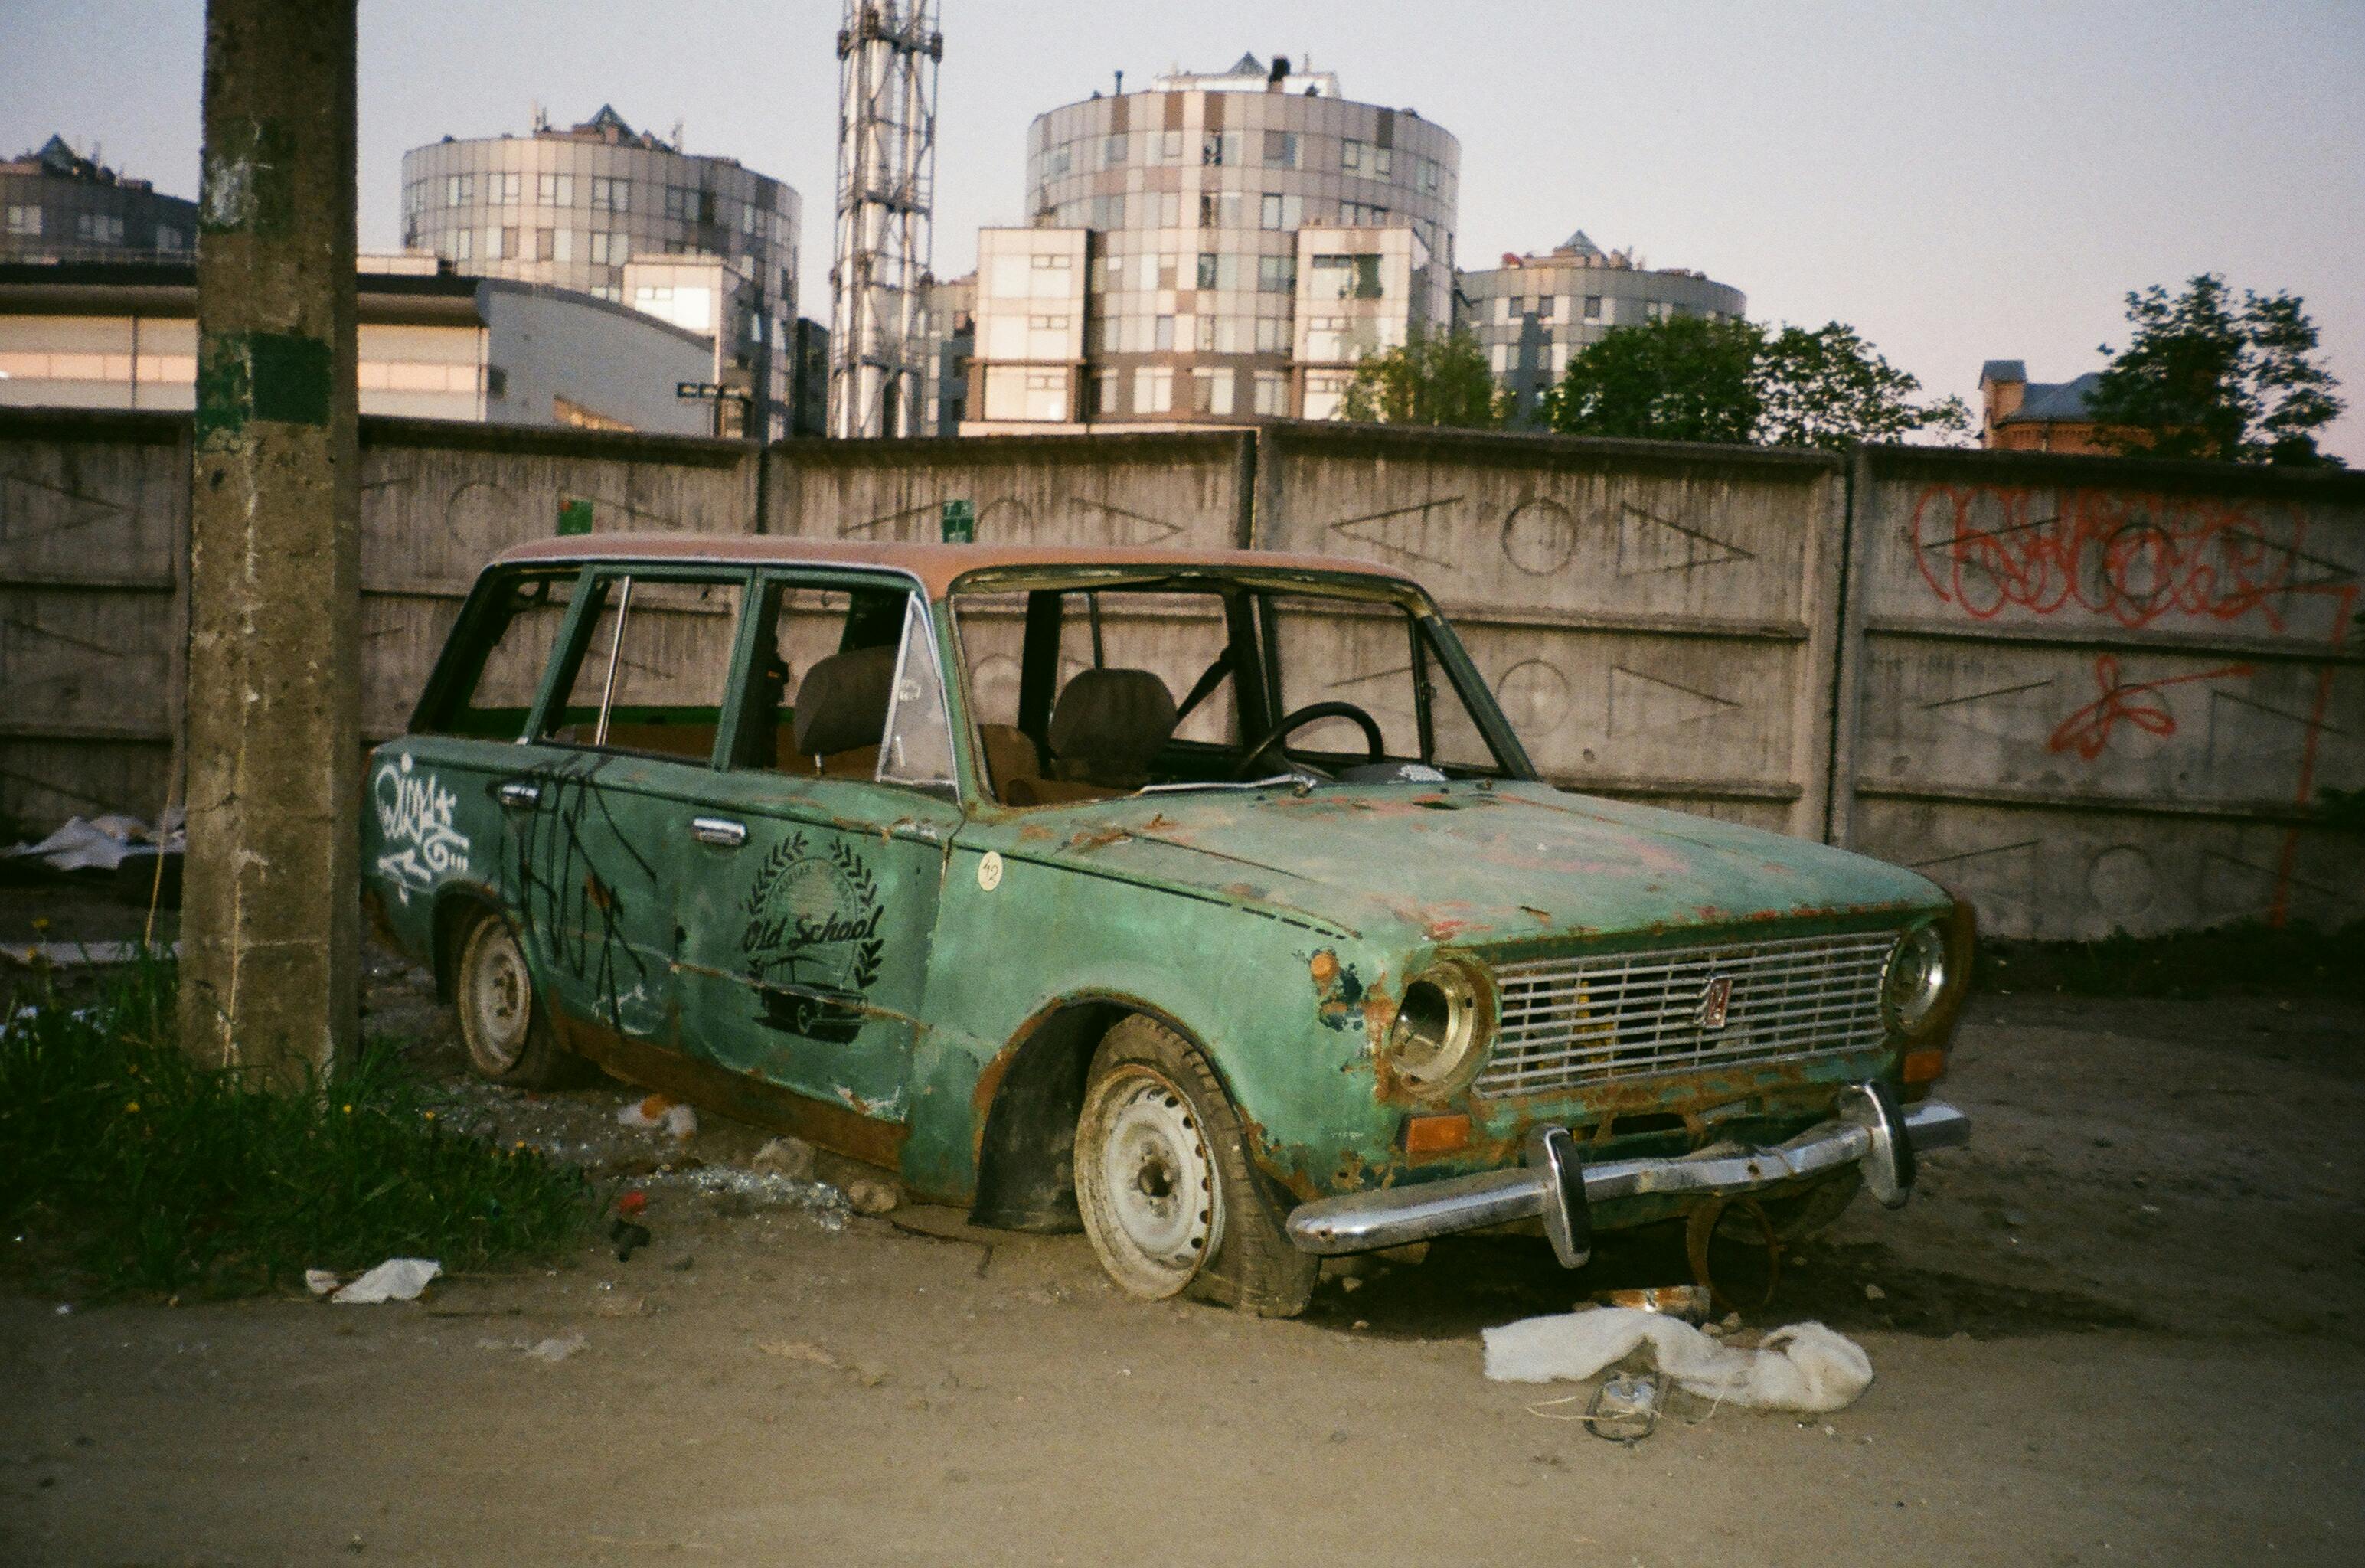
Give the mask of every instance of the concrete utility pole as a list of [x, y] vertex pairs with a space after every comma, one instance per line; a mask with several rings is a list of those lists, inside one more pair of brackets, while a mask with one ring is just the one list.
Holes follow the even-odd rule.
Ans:
[[181, 1007], [184, 1046], [208, 1062], [247, 1065], [284, 1086], [331, 1067], [357, 1035], [359, 779], [355, 176], [356, 0], [209, 0], [207, 15], [197, 312], [198, 358], [190, 538], [187, 807]]

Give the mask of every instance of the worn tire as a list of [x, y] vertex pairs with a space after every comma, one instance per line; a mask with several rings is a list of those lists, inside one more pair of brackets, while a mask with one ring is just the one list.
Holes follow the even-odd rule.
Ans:
[[[1250, 1161], [1239, 1115], [1204, 1056], [1182, 1036], [1152, 1019], [1137, 1014], [1121, 1021], [1101, 1040], [1090, 1069], [1075, 1148], [1076, 1193], [1087, 1236], [1105, 1271], [1127, 1293], [1152, 1301], [1184, 1293], [1266, 1316], [1294, 1316], [1306, 1309], [1317, 1277], [1319, 1260], [1289, 1244], [1281, 1215]], [[1206, 1204], [1195, 1212], [1186, 1203], [1192, 1184], [1202, 1186]]]
[[464, 929], [455, 945], [454, 996], [462, 1038], [472, 1071], [491, 1081], [518, 1088], [554, 1088], [565, 1080], [572, 1061], [561, 1049], [513, 929], [503, 916], [488, 910]]

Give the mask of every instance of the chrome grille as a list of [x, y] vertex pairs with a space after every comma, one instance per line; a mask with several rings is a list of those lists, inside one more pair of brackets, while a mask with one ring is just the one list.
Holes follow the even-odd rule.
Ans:
[[[1585, 958], [1514, 963], [1496, 969], [1501, 1015], [1494, 1050], [1474, 1090], [1483, 1096], [1525, 1095], [1700, 1068], [1787, 1060], [1877, 1046], [1885, 1036], [1879, 997], [1882, 970], [1896, 934], [1880, 932], [1705, 946]], [[1727, 981], [1722, 1027], [1712, 1028], [1711, 987], [1720, 978]]]

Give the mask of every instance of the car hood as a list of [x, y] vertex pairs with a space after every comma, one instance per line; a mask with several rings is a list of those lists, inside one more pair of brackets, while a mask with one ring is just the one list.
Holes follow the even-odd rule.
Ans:
[[1711, 819], [1555, 790], [1536, 783], [1429, 787], [1325, 785], [1310, 791], [1195, 791], [1132, 797], [1063, 814], [1070, 827], [1058, 857], [1314, 916], [1368, 936], [1398, 924], [1430, 942], [1478, 945], [1569, 936], [1600, 936], [1785, 918], [1816, 918], [1943, 906], [1946, 896], [1928, 879], [1894, 866], [1826, 846]]

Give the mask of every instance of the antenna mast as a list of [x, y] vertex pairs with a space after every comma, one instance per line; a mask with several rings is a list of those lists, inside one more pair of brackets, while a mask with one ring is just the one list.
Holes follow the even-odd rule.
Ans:
[[838, 438], [897, 436], [916, 430], [921, 381], [917, 327], [922, 281], [930, 264], [937, 68], [942, 51], [937, 0], [847, 0], [837, 46], [841, 65], [840, 118], [829, 396], [829, 434]]

